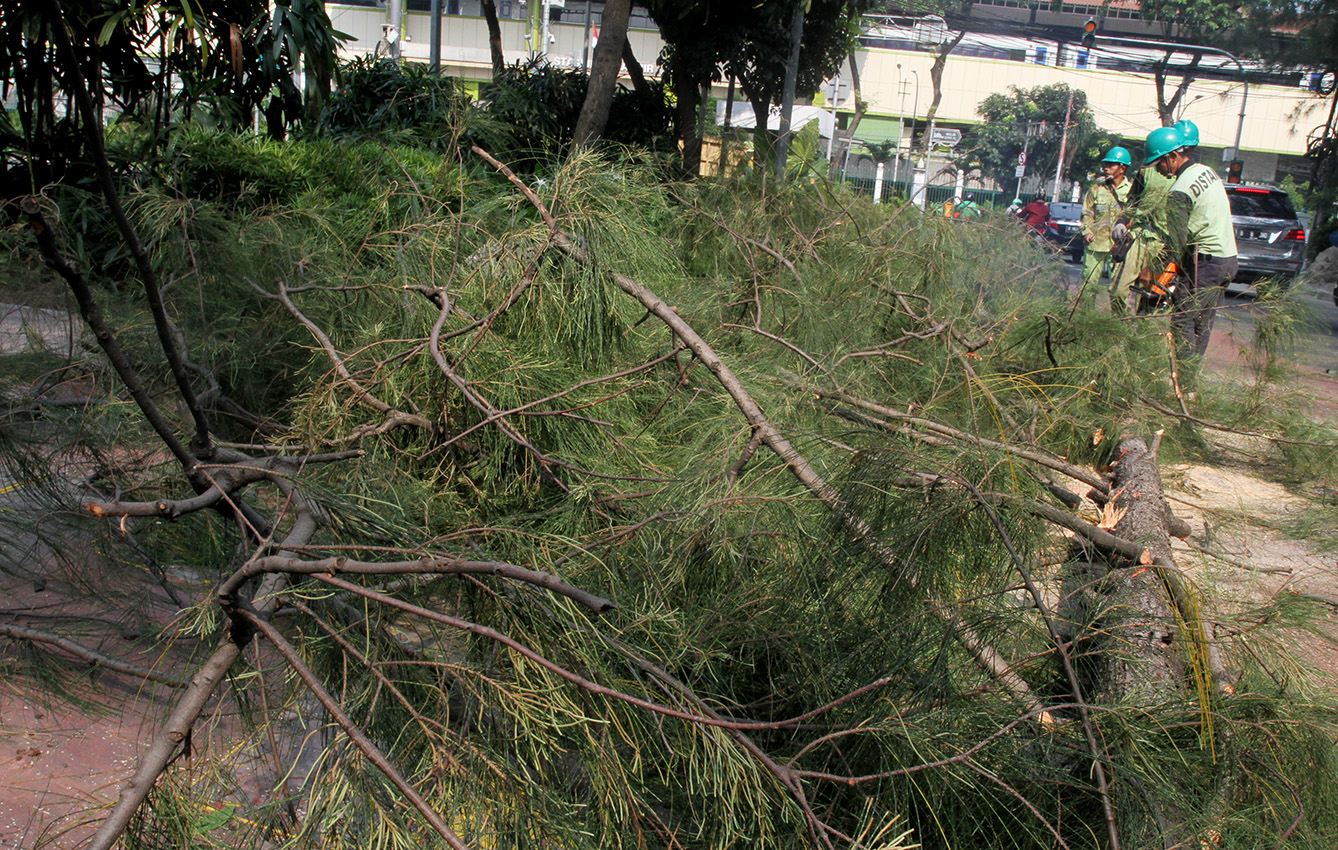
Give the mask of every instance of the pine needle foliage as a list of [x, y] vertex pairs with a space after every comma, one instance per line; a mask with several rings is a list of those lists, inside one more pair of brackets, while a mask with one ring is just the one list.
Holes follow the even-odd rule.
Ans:
[[[518, 565], [614, 603], [603, 613], [498, 569], [467, 574], [293, 575], [281, 589], [278, 625], [315, 681], [471, 848], [1109, 847], [1102, 802], [1114, 804], [1125, 848], [1221, 838], [1220, 847], [1328, 847], [1334, 826], [1332, 707], [1324, 693], [1297, 694], [1269, 674], [1287, 651], [1262, 618], [1219, 648], [1245, 678], [1207, 705], [1220, 749], [1203, 747], [1203, 708], [1189, 684], [1168, 686], [1157, 703], [1076, 698], [1028, 582], [1052, 606], [1069, 542], [1032, 507], [1055, 502], [1056, 474], [1020, 456], [1020, 448], [1091, 468], [1106, 463], [1116, 434], [1162, 429], [1173, 398], [1163, 318], [1122, 321], [1069, 304], [1054, 264], [1004, 220], [954, 224], [815, 184], [777, 184], [764, 175], [666, 186], [650, 166], [584, 151], [560, 162], [535, 154], [545, 180], [525, 183], [556, 224], [472, 153], [317, 140], [243, 151], [251, 141], [186, 140], [181, 161], [236, 163], [225, 187], [188, 168], [143, 187], [130, 207], [154, 248], [188, 359], [212, 381], [211, 409], [227, 448], [360, 453], [260, 485], [246, 497], [276, 519], [275, 540], [294, 528], [294, 496], [318, 505], [321, 528], [295, 555], [371, 562], [443, 559]], [[264, 648], [238, 662], [225, 700], [238, 714], [211, 731], [200, 763], [170, 768], [126, 846], [212, 846], [259, 838], [279, 847], [431, 848], [448, 845], [354, 743], [293, 665]], [[235, 521], [203, 513], [135, 525], [137, 549], [117, 540], [126, 562], [182, 564], [171, 585], [190, 601], [154, 644], [184, 657], [228, 628], [212, 610], [211, 584], [251, 558]], [[627, 279], [651, 289], [696, 331], [828, 490], [804, 485], [759, 435], [713, 367], [628, 292]], [[136, 466], [110, 461], [101, 475], [125, 499], [183, 498], [185, 487], [161, 459]], [[104, 453], [152, 444], [105, 412], [67, 425], [77, 441]], [[231, 798], [225, 788], [261, 760], [268, 805]], [[125, 320], [123, 339], [143, 362], [153, 362], [151, 328]], [[1098, 784], [1083, 722], [1093, 724], [1109, 786]], [[1166, 431], [1164, 452], [1195, 452], [1193, 434]], [[1026, 690], [980, 659], [986, 645]]]

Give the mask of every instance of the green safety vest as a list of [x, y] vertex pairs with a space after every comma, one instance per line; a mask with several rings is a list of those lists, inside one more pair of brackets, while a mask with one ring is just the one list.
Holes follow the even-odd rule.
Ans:
[[1220, 258], [1236, 257], [1237, 250], [1229, 200], [1221, 179], [1213, 169], [1199, 162], [1185, 167], [1177, 176], [1170, 190], [1172, 194], [1182, 194], [1189, 198], [1190, 208], [1184, 253], [1194, 252]]
[[1092, 185], [1084, 198], [1081, 220], [1081, 229], [1084, 235], [1092, 235], [1093, 239], [1088, 245], [1089, 250], [1095, 252], [1109, 252], [1114, 245], [1110, 230], [1128, 202], [1133, 182], [1126, 178], [1117, 186], [1113, 186], [1103, 181]]

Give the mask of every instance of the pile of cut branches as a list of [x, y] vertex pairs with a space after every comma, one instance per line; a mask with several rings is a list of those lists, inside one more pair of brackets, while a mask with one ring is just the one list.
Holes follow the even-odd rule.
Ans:
[[[111, 666], [89, 645], [17, 621], [4, 635], [35, 652], [167, 681], [173, 707], [88, 847], [199, 831], [170, 800], [219, 809], [246, 763], [213, 753], [264, 752], [271, 793], [242, 817], [210, 822], [209, 841], [321, 847], [1140, 847], [1324, 845], [1333, 756], [1326, 709], [1279, 688], [1262, 647], [1210, 617], [1173, 559], [1169, 536], [1190, 533], [1161, 499], [1157, 457], [1198, 446], [1173, 379], [1163, 318], [1122, 320], [1067, 304], [1060, 269], [1003, 220], [959, 224], [864, 202], [824, 185], [778, 185], [760, 177], [665, 186], [649, 168], [581, 153], [531, 185], [477, 146], [443, 159], [387, 148], [362, 181], [310, 182], [292, 204], [246, 209], [162, 181], [128, 194], [104, 172], [102, 201], [68, 193], [24, 201], [29, 241], [66, 285], [100, 348], [60, 363], [94, 389], [80, 411], [49, 403], [40, 380], [4, 416], [9, 474], [28, 482], [13, 518], [58, 514], [57, 546], [98, 530], [104, 582], [76, 582], [86, 564], [8, 557], [8, 576], [45, 576], [67, 595], [94, 600], [163, 659], [157, 670]], [[127, 248], [119, 282], [81, 262], [75, 209], [119, 232]], [[238, 721], [211, 732], [227, 744], [202, 746], [203, 717], [225, 704], [242, 708]], [[79, 476], [50, 475], [56, 457], [70, 460]]]

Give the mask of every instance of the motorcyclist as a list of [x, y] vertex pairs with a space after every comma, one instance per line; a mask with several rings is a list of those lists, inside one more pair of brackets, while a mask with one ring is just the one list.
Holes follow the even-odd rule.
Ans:
[[1038, 233], [1042, 232], [1050, 212], [1049, 205], [1044, 196], [1038, 194], [1020, 210], [1018, 215], [1023, 224], [1031, 231]]
[[974, 193], [968, 192], [958, 206], [957, 213], [957, 217], [964, 219], [969, 219], [981, 216], [982, 212], [975, 199]]

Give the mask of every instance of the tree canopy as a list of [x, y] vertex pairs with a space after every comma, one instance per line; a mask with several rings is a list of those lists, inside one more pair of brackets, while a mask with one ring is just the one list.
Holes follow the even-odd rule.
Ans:
[[[663, 58], [679, 102], [679, 131], [681, 139], [695, 136], [696, 108], [700, 102], [699, 87], [729, 74], [738, 80], [757, 117], [759, 149], [765, 149], [766, 128], [770, 106], [780, 102], [791, 41], [789, 24], [796, 0], [766, 0], [756, 3], [723, 3], [700, 0], [679, 3], [674, 0], [651, 0], [647, 6], [666, 44]], [[816, 91], [822, 81], [833, 75], [855, 47], [861, 14], [868, 8], [867, 0], [812, 0], [806, 3], [796, 84], [800, 92]]]
[[955, 158], [959, 168], [979, 168], [982, 174], [1005, 186], [1016, 182], [1015, 169], [1020, 153], [1027, 151], [1027, 173], [1054, 175], [1056, 171], [1070, 95], [1072, 99], [1064, 172], [1075, 180], [1099, 169], [1098, 163], [1106, 151], [1119, 140], [1098, 127], [1088, 106], [1085, 92], [1061, 83], [1024, 90], [1012, 85], [1008, 94], [992, 94], [979, 104], [978, 112], [984, 120], [964, 140]]

